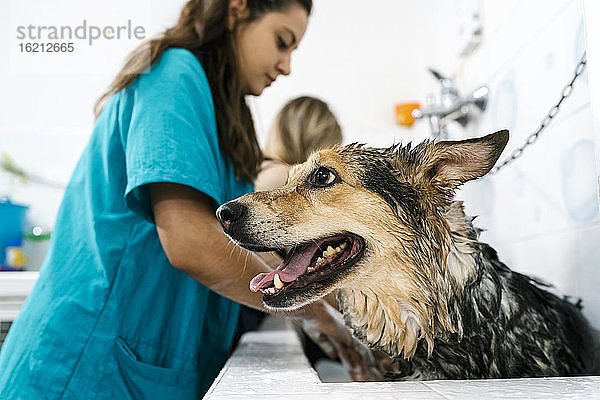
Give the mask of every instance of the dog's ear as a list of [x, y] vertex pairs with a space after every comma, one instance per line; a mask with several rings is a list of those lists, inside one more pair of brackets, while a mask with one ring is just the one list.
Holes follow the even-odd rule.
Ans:
[[470, 180], [478, 178], [489, 172], [501, 154], [509, 139], [509, 134], [506, 129], [486, 136], [459, 141], [443, 141], [431, 144], [428, 149], [428, 157], [423, 169], [426, 178], [436, 185], [452, 191], [462, 184]]

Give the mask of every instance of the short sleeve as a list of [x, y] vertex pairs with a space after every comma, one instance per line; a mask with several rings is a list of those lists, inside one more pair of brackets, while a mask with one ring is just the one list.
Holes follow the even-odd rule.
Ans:
[[208, 81], [200, 63], [191, 52], [181, 49], [172, 49], [165, 52], [159, 61], [153, 65], [150, 73], [142, 74], [128, 90], [128, 96], [132, 96], [131, 118], [127, 128], [122, 134], [125, 152], [127, 183], [124, 196], [128, 207], [134, 212], [148, 220], [153, 221], [152, 209], [147, 187], [148, 183], [169, 182], [191, 186], [212, 198], [215, 204], [220, 204], [223, 195], [221, 169], [222, 157], [219, 148], [213, 103]]

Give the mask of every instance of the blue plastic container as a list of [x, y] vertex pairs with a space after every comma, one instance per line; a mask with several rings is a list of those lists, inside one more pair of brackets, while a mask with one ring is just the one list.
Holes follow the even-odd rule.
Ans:
[[0, 199], [0, 265], [5, 263], [5, 252], [8, 243], [17, 239], [22, 239], [24, 230], [25, 214], [28, 207], [12, 203], [7, 199]]

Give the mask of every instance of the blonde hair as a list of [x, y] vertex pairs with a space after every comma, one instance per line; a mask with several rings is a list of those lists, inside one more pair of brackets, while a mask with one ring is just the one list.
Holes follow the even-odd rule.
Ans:
[[264, 151], [266, 157], [281, 161], [291, 165], [305, 162], [309, 155], [315, 151], [342, 143], [342, 132], [337, 120], [326, 103], [319, 99], [308, 96], [303, 96], [294, 99], [285, 104], [276, 117], [268, 136]]

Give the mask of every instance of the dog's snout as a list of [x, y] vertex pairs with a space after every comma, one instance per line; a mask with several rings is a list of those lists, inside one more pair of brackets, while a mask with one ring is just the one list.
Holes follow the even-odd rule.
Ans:
[[246, 207], [242, 204], [233, 200], [222, 205], [217, 209], [216, 214], [217, 218], [223, 227], [226, 231], [230, 229], [231, 224], [236, 222], [240, 220], [246, 213]]

